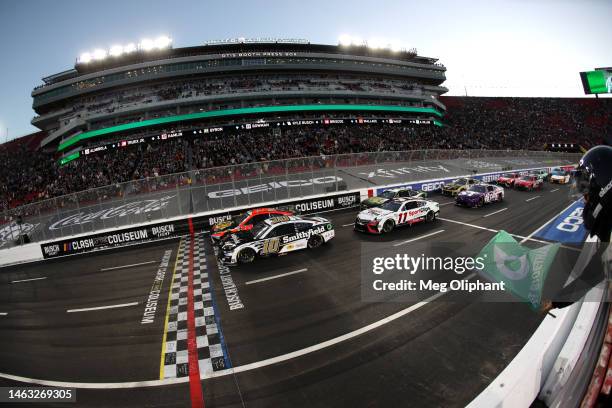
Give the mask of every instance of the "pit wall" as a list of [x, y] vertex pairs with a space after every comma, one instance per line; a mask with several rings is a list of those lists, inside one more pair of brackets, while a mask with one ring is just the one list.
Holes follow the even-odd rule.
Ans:
[[[157, 222], [135, 224], [127, 228], [111, 228], [93, 233], [68, 236], [60, 240], [46, 241], [0, 250], [0, 268], [21, 263], [28, 263], [48, 259], [115, 248], [180, 237], [188, 233], [188, 219], [201, 231], [208, 232], [214, 224], [228, 219], [252, 207], [242, 206], [227, 209], [223, 211], [213, 211], [194, 214], [190, 217], [180, 216]], [[443, 184], [461, 177], [470, 177], [486, 182], [494, 182], [499, 175], [508, 171], [491, 172], [476, 174], [455, 175], [451, 177], [424, 180], [407, 183], [385, 185], [374, 188], [364, 188], [311, 196], [298, 199], [274, 201], [263, 203], [254, 208], [267, 207], [286, 207], [304, 215], [357, 207], [361, 200], [380, 193], [388, 188], [406, 187], [431, 193], [438, 192]], [[550, 169], [556, 166], [546, 167], [528, 168], [512, 170], [512, 172], [526, 173], [533, 170]]]

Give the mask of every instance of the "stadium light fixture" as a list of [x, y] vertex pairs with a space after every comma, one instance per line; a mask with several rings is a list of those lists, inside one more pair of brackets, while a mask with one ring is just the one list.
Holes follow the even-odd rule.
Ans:
[[137, 49], [136, 45], [134, 43], [130, 43], [123, 47], [123, 52], [126, 53], [131, 53], [136, 51]]
[[106, 58], [107, 54], [106, 50], [102, 49], [97, 49], [93, 51], [93, 59], [98, 60], [102, 60]]
[[352, 40], [350, 36], [346, 34], [344, 34], [340, 36], [338, 41], [340, 46], [350, 46], [352, 42]]
[[160, 36], [154, 41], [155, 47], [159, 49], [163, 49], [169, 47], [172, 42], [172, 41], [169, 37], [165, 36]]
[[88, 52], [86, 52], [81, 54], [78, 61], [81, 63], [89, 63], [92, 59], [92, 57], [90, 53]]
[[352, 37], [351, 42], [352, 45], [355, 46], [364, 46], [365, 44], [364, 40], [359, 37]]
[[109, 55], [115, 57], [117, 57], [123, 54], [124, 52], [124, 47], [120, 45], [112, 45], [109, 51]]
[[155, 44], [153, 40], [149, 39], [142, 39], [139, 45], [140, 50], [149, 51], [153, 49], [155, 46]]

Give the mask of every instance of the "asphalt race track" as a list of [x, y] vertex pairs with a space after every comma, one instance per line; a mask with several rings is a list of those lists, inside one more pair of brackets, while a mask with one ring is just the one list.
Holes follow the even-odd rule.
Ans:
[[[457, 208], [449, 197], [432, 197], [441, 203], [441, 218], [432, 223], [397, 229], [383, 237], [360, 234], [351, 229], [357, 211], [326, 214], [335, 224], [336, 238], [316, 251], [303, 251], [276, 258], [259, 259], [251, 265], [235, 267], [223, 272], [223, 281], [210, 245], [205, 246], [209, 274], [228, 360], [232, 367], [212, 373], [201, 373], [203, 395], [206, 407], [264, 407], [301, 406], [318, 407], [465, 406], [501, 372], [527, 341], [543, 317], [522, 303], [478, 303], [478, 292], [468, 295], [449, 292], [430, 302], [425, 295], [421, 302], [366, 303], [361, 298], [360, 254], [363, 244], [383, 241], [396, 249], [413, 242], [454, 242], [460, 252], [473, 255], [501, 228], [520, 238], [528, 236], [571, 204], [567, 187], [546, 185], [542, 192], [519, 192], [506, 189], [505, 201], [475, 209]], [[160, 361], [171, 282], [179, 246], [177, 239], [149, 245], [0, 269], [0, 386], [53, 381], [47, 385], [77, 387], [77, 406], [191, 407], [189, 377], [160, 381]], [[157, 276], [159, 293], [150, 323], [143, 323], [143, 315]], [[577, 256], [577, 249], [561, 248], [567, 261]], [[232, 293], [231, 304], [243, 306], [231, 310], [227, 289]], [[527, 240], [526, 245], [538, 246], [542, 243]]]

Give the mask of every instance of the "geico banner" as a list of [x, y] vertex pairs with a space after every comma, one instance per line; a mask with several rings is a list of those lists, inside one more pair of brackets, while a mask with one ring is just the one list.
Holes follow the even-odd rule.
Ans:
[[[398, 185], [390, 187], [389, 186], [382, 188], [376, 189], [376, 195], [382, 194], [386, 190], [393, 188], [409, 188], [413, 190], [421, 190], [427, 192], [440, 192], [443, 185], [461, 177], [453, 177], [451, 178], [447, 178], [434, 180], [423, 182], [410, 183]], [[522, 175], [524, 175], [536, 169], [532, 169], [528, 170], [515, 170], [491, 173], [480, 175], [468, 176], [486, 183], [492, 183], [496, 182], [500, 175], [510, 172], [516, 172]]]
[[328, 185], [343, 181], [342, 178], [334, 176], [323, 176], [325, 177], [320, 177], [308, 179], [278, 181], [239, 188], [216, 191], [209, 192], [208, 197], [212, 199], [217, 199], [242, 195], [272, 191], [275, 189], [293, 188], [316, 185]]
[[[325, 211], [336, 210], [346, 208], [350, 208], [359, 204], [360, 200], [360, 192], [355, 192], [351, 193], [344, 193], [317, 198], [296, 200], [280, 203], [274, 207], [291, 210], [299, 214], [311, 214]], [[194, 223], [198, 230], [209, 232], [213, 225], [230, 219], [234, 216], [248, 211], [248, 208], [227, 212], [220, 212], [210, 215], [195, 218]]]
[[63, 240], [50, 243], [42, 244], [41, 249], [45, 259], [61, 256], [93, 251], [97, 250], [153, 241], [160, 239], [174, 237], [184, 234], [189, 230], [185, 220], [175, 222], [162, 223], [138, 228], [131, 228], [119, 231], [91, 235], [77, 238], [70, 240]]
[[587, 231], [584, 225], [582, 214], [584, 207], [584, 201], [578, 200], [545, 227], [536, 233], [535, 237], [551, 241], [567, 244], [582, 244], [587, 235]]

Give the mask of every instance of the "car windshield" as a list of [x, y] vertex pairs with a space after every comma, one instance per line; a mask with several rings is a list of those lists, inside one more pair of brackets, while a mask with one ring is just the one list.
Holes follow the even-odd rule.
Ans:
[[565, 175], [565, 171], [564, 171], [560, 169], [555, 169], [552, 171], [552, 175], [560, 176], [564, 176]]
[[389, 201], [389, 202], [384, 203], [380, 208], [391, 211], [396, 212], [398, 211], [402, 203], [400, 202], [393, 201]]
[[482, 193], [486, 192], [486, 187], [482, 185], [474, 185], [468, 190], [472, 191]]
[[394, 198], [396, 194], [395, 192], [390, 190], [387, 190], [378, 196], [380, 197], [389, 199]]
[[501, 177], [506, 178], [514, 178], [515, 176], [515, 174], [511, 173], [506, 173], [501, 175], [503, 176]]
[[246, 213], [244, 213], [232, 217], [232, 221], [234, 225], [238, 225], [242, 223], [248, 216], [250, 214]]
[[258, 238], [266, 232], [269, 226], [266, 222], [260, 222], [255, 225], [250, 232], [256, 238]]
[[454, 180], [453, 183], [456, 184], [465, 184], [467, 183], [467, 179], [463, 178], [461, 178]]

